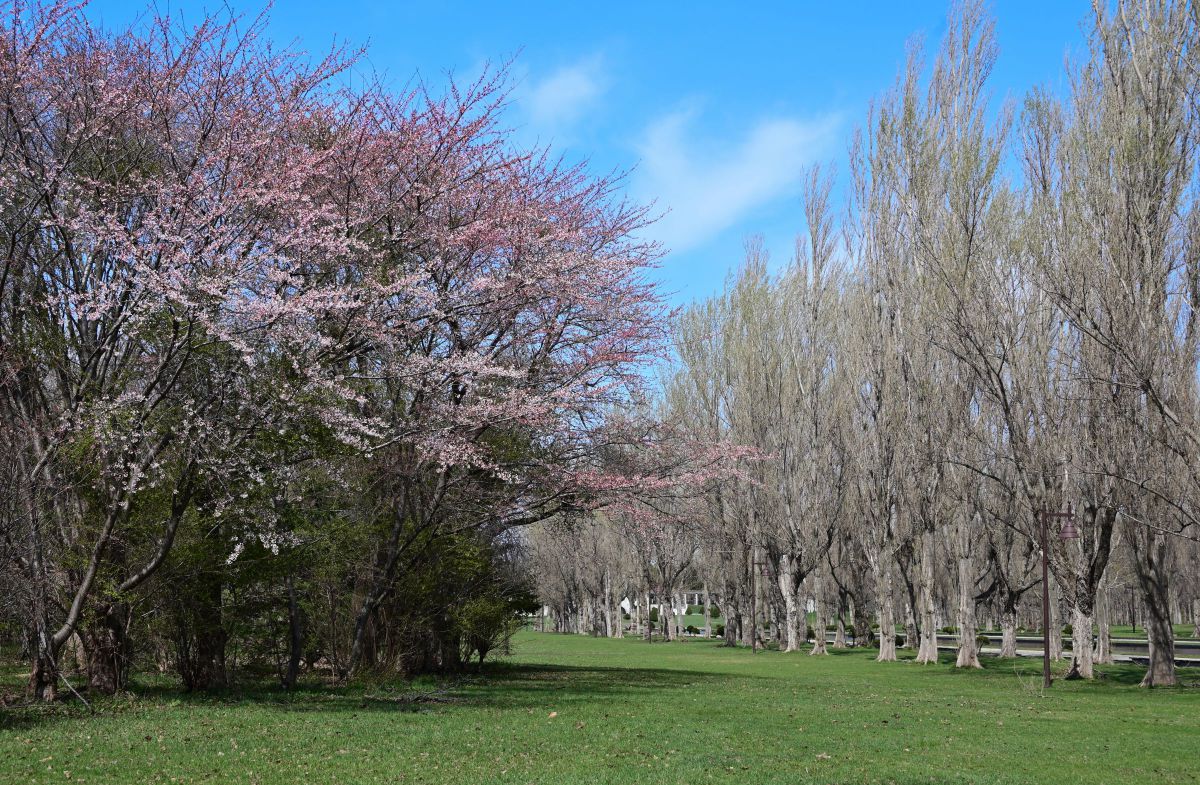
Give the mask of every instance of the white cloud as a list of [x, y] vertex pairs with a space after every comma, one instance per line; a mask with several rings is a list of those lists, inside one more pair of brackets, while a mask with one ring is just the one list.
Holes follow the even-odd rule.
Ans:
[[659, 118], [646, 129], [638, 146], [641, 157], [634, 183], [638, 197], [645, 201], [653, 200], [665, 214], [648, 232], [673, 252], [693, 248], [729, 228], [763, 204], [799, 193], [804, 167], [831, 154], [841, 120], [835, 113], [811, 119], [781, 118], [760, 120], [735, 141], [694, 138], [695, 111], [677, 111]]
[[541, 136], [554, 136], [569, 131], [595, 104], [608, 88], [609, 82], [601, 56], [595, 55], [559, 68], [542, 79], [530, 81], [527, 89], [519, 91], [518, 101], [527, 114], [531, 128]]

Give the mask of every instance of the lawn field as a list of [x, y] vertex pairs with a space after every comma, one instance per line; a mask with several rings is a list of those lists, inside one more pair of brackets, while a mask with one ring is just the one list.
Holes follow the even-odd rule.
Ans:
[[[76, 705], [4, 710], [0, 735], [0, 783], [219, 783], [706, 783], [1200, 783], [1200, 671], [1183, 671], [1184, 688], [1146, 691], [1137, 687], [1139, 668], [1103, 665], [1104, 677], [1095, 683], [1059, 682], [1043, 695], [1038, 661], [985, 659], [984, 671], [958, 672], [948, 664], [874, 663], [870, 651], [846, 651], [826, 657], [726, 649], [713, 642], [646, 643], [526, 632], [516, 637], [513, 656], [442, 692], [435, 683], [359, 685], [336, 689], [313, 684], [290, 695], [273, 688], [242, 688], [217, 697], [193, 696], [145, 682], [130, 696], [98, 702], [94, 715]], [[9, 691], [17, 688], [18, 671], [4, 671]]]

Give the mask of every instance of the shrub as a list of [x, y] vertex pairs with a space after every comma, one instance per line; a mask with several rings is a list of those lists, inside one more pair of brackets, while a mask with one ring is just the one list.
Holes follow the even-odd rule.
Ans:
[[701, 630], [697, 627], [693, 625], [686, 625], [685, 631], [690, 634], [695, 635], [700, 634]]
[[1073, 635], [1073, 625], [1069, 623], [1063, 626], [1063, 634], [1068, 636]]
[[649, 612], [649, 621], [652, 623], [657, 623], [659, 619], [659, 613], [657, 607], [652, 607]]
[[631, 620], [631, 616], [628, 612], [623, 612], [622, 615], [624, 620]]
[[806, 640], [811, 639], [816, 640], [816, 634], [814, 630], [810, 625], [806, 629]]
[[723, 637], [725, 633], [725, 625], [721, 624], [717, 624], [713, 629], [713, 634], [718, 637]]
[[829, 632], [836, 632], [837, 628], [837, 624], [827, 624], [825, 629]]
[[716, 604], [710, 603], [709, 609], [710, 611], [710, 616], [714, 618], [721, 616], [721, 612], [719, 607]]
[[976, 639], [977, 646], [982, 647], [990, 645], [991, 642], [989, 637], [985, 635], [979, 635]]
[[958, 631], [956, 626], [952, 625], [947, 625], [941, 628], [941, 632], [945, 634], [957, 634]]

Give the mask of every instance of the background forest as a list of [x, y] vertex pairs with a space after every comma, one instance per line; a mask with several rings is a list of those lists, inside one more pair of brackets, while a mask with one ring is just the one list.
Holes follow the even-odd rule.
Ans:
[[168, 674], [190, 692], [269, 677], [292, 689], [300, 678], [459, 671], [482, 661], [532, 617], [559, 631], [646, 635], [692, 592], [721, 608], [726, 643], [802, 648], [853, 643], [892, 661], [900, 644], [936, 662], [939, 630], [957, 634], [957, 665], [979, 667], [979, 630], [1000, 629], [1001, 656], [1016, 656], [1018, 629], [1040, 625], [1038, 509], [1074, 510], [1078, 538], [1049, 537], [1056, 653], [1067, 629], [1074, 675], [1089, 679], [1112, 655], [1110, 625], [1136, 624], [1150, 640], [1145, 685], [1175, 684], [1174, 624], [1200, 625], [1200, 221], [1196, 208], [1200, 21], [1191, 2], [1097, 4], [1086, 56], [1068, 64], [1069, 96], [1039, 91], [989, 112], [988, 76], [999, 53], [982, 2], [955, 4], [946, 37], [930, 52], [919, 42], [854, 139], [842, 206], [832, 170], [811, 171], [795, 258], [779, 269], [753, 238], [723, 293], [672, 313], [648, 275], [663, 251], [641, 234], [655, 214], [623, 198], [622, 181], [517, 145], [502, 121], [509, 75], [500, 68], [469, 84], [417, 84], [404, 92], [342, 78], [362, 54], [344, 49], [316, 59], [272, 47], [258, 22], [216, 15], [191, 28], [157, 17], [115, 33], [96, 27], [74, 3], [0, 5], [0, 643], [28, 666], [31, 699], [125, 691], [136, 672]]

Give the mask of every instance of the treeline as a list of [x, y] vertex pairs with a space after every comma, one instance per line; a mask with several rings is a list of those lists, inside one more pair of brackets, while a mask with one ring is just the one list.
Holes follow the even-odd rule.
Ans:
[[689, 307], [674, 323], [677, 360], [665, 384], [665, 411], [699, 438], [755, 448], [757, 456], [730, 480], [646, 509], [642, 520], [607, 516], [568, 555], [552, 531], [538, 534], [537, 548], [563, 553], [560, 572], [538, 571], [541, 592], [561, 616], [582, 613], [583, 629], [594, 628], [589, 607], [609, 607], [614, 596], [668, 601], [682, 589], [706, 588], [729, 616], [727, 640], [768, 630], [789, 651], [805, 641], [804, 609], [813, 602], [817, 629], [854, 622], [863, 642], [876, 624], [880, 660], [895, 660], [897, 627], [922, 663], [936, 660], [939, 628], [959, 629], [958, 666], [979, 666], [976, 629], [997, 625], [1004, 655], [1015, 655], [1017, 626], [1040, 627], [1041, 553], [1038, 510], [1073, 511], [1078, 538], [1062, 538], [1062, 520], [1051, 521], [1048, 540], [1054, 630], [1071, 629], [1073, 670], [1085, 678], [1111, 656], [1109, 623], [1138, 623], [1151, 642], [1146, 685], [1175, 684], [1172, 621], [1200, 624], [1199, 509], [1200, 211], [1197, 14], [1192, 2], [1096, 3], [1086, 53], [1067, 67], [1064, 97], [1038, 88], [995, 111], [987, 82], [997, 56], [992, 23], [977, 1], [954, 6], [945, 38], [929, 64], [916, 46], [893, 87], [876, 100], [852, 147], [846, 215], [833, 204], [831, 178], [813, 171], [805, 201], [806, 230], [791, 263], [777, 273], [757, 241], [721, 295]]
[[264, 22], [214, 15], [189, 28], [153, 15], [125, 32], [98, 29], [75, 3], [0, 3], [0, 596], [2, 643], [30, 663], [32, 697], [124, 689], [136, 667], [174, 672], [188, 689], [221, 686], [238, 672], [275, 675], [290, 686], [303, 668], [345, 678], [368, 668], [404, 673], [457, 668], [490, 652], [532, 608], [531, 581], [510, 531], [547, 518], [566, 519], [604, 503], [637, 480], [607, 468], [612, 443], [638, 443], [609, 414], [641, 396], [643, 362], [661, 355], [666, 328], [659, 298], [644, 278], [658, 251], [635, 237], [646, 213], [618, 197], [619, 183], [562, 163], [543, 150], [521, 151], [503, 125], [505, 74], [491, 72], [470, 86], [420, 84], [400, 94], [363, 80], [354, 51], [317, 58], [273, 47], [262, 36]]

